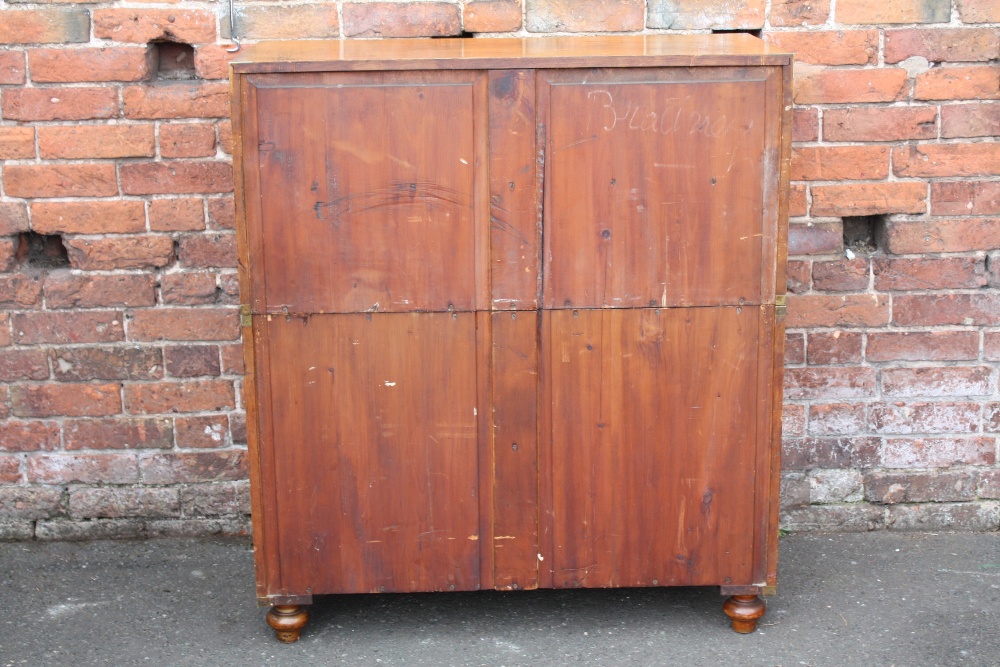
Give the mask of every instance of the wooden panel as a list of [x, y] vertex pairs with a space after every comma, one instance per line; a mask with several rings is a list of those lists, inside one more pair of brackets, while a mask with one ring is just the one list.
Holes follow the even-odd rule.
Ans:
[[[259, 76], [250, 78], [256, 89], [260, 191], [260, 216], [249, 221], [261, 228], [267, 312], [329, 312], [470, 310], [476, 307], [477, 289], [485, 295], [486, 233], [477, 244], [477, 216], [486, 230], [485, 176], [479, 176], [485, 163], [486, 128], [473, 120], [484, 113], [485, 73], [413, 73], [406, 74]], [[477, 275], [477, 263], [483, 263], [482, 275]]]
[[541, 227], [539, 218], [536, 169], [534, 73], [524, 70], [490, 72], [489, 96], [490, 156], [490, 214], [491, 302], [495, 309], [533, 309], [537, 307], [541, 279], [540, 266]]
[[549, 71], [539, 85], [540, 116], [546, 124], [545, 279], [545, 307], [622, 307], [755, 304], [760, 300], [761, 227], [765, 84], [760, 75], [742, 70], [651, 70]]
[[493, 389], [492, 393], [494, 470], [494, 531], [495, 587], [499, 589], [532, 589], [538, 586], [538, 559], [537, 381], [538, 377], [537, 329], [537, 312], [498, 313], [492, 314], [493, 348]]
[[551, 395], [551, 468], [539, 474], [551, 477], [552, 573], [554, 587], [751, 584], [755, 524], [752, 501], [757, 482], [757, 396], [758, 308], [711, 308], [707, 309], [565, 310], [543, 311], [543, 360]]
[[474, 313], [315, 315], [307, 317], [269, 317], [262, 325], [268, 332], [270, 348], [271, 454], [278, 525], [270, 546], [278, 551], [281, 571], [280, 594], [400, 591], [471, 590], [479, 588], [479, 526], [477, 416], [477, 372], [476, 325]]

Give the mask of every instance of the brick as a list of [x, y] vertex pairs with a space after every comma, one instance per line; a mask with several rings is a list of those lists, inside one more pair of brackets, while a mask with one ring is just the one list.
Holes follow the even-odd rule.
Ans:
[[812, 279], [814, 289], [824, 291], [862, 291], [868, 288], [869, 282], [869, 260], [862, 258], [857, 258], [853, 260], [819, 261], [814, 262]]
[[780, 527], [791, 532], [849, 532], [853, 533], [878, 530], [884, 527], [884, 512], [881, 508], [852, 503], [836, 505], [814, 505], [790, 509], [781, 513], [779, 520]]
[[868, 468], [878, 466], [880, 462], [881, 438], [854, 437], [852, 438], [814, 438], [788, 439], [784, 441], [782, 452], [782, 466], [784, 470], [795, 470], [853, 468]]
[[794, 53], [796, 62], [827, 65], [856, 65], [873, 64], [877, 62], [879, 39], [878, 30], [839, 30], [835, 31], [809, 31], [769, 32], [764, 35], [764, 40], [779, 48]]
[[793, 147], [790, 173], [791, 180], [870, 180], [887, 178], [889, 169], [889, 146], [840, 146], [824, 147]]
[[28, 50], [28, 58], [32, 81], [37, 82], [110, 82], [115, 81], [132, 82], [144, 80], [152, 75], [152, 50], [148, 48], [130, 47], [104, 47], [95, 48], [53, 49], [49, 48]]
[[55, 378], [62, 381], [115, 380], [147, 380], [163, 378], [162, 351], [158, 348], [127, 346], [105, 347], [68, 348], [50, 350], [49, 355], [52, 361]]
[[980, 366], [970, 367], [960, 366], [948, 367], [894, 368], [884, 368], [881, 374], [882, 395], [886, 397], [958, 397], [987, 396], [993, 391], [994, 381], [991, 367]]
[[147, 536], [146, 525], [141, 519], [89, 519], [81, 521], [73, 521], [58, 519], [53, 521], [41, 520], [37, 522], [35, 530], [35, 538], [40, 541], [81, 541], [123, 539], [137, 539]]
[[[21, 465], [21, 457], [14, 455], [0, 455], [0, 483], [13, 485], [18, 484], [22, 481]], [[0, 523], [0, 541], [7, 539], [3, 523]], [[26, 536], [20, 539], [30, 539], [31, 531], [29, 530]]]
[[932, 332], [873, 332], [868, 334], [866, 357], [869, 361], [881, 362], [888, 361], [955, 361], [974, 360], [978, 357], [979, 347], [979, 335], [975, 332], [934, 331]]
[[[286, 6], [252, 5], [236, 8], [234, 17], [237, 34], [242, 38], [261, 40], [316, 38], [337, 39], [340, 35], [340, 27], [338, 17], [338, 9], [335, 3], [327, 4], [309, 4]], [[223, 23], [223, 37], [228, 37], [228, 24]], [[458, 34], [459, 30], [440, 34]]]
[[221, 451], [158, 453], [141, 459], [140, 464], [143, 481], [149, 484], [162, 484], [191, 483], [217, 481], [234, 481], [245, 479], [248, 473], [246, 455], [243, 450], [227, 450]]
[[232, 124], [231, 120], [223, 120], [218, 122], [219, 146], [224, 153], [228, 155], [233, 155], [233, 145]]
[[64, 510], [62, 489], [40, 486], [17, 486], [0, 489], [0, 513], [5, 519], [43, 519], [62, 514]]
[[51, 271], [45, 279], [44, 290], [46, 307], [50, 309], [67, 308], [88, 308], [134, 306], [150, 306], [155, 304], [155, 276], [147, 274], [117, 275], [76, 275], [66, 271]]
[[830, 0], [772, 0], [769, 17], [769, 21], [772, 26], [794, 26], [819, 25], [826, 22], [830, 14]]
[[887, 438], [882, 452], [884, 468], [933, 468], [950, 467], [954, 465], [993, 465], [995, 461], [995, 442], [993, 438], [985, 437], [964, 437], [960, 438]]
[[179, 492], [181, 506], [185, 516], [214, 516], [241, 513], [242, 509], [240, 497], [246, 482], [216, 482], [218, 483], [198, 484], [182, 487]]
[[988, 61], [1000, 54], [1000, 33], [994, 29], [982, 28], [965, 28], [953, 29], [935, 28], [933, 29], [916, 29], [886, 30], [884, 35], [885, 45], [885, 63], [896, 63], [914, 56], [923, 57], [932, 62], [952, 61], [963, 62]]
[[898, 68], [860, 69], [827, 69], [822, 67], [805, 65], [795, 67], [794, 92], [794, 103], [802, 105], [819, 103], [824, 104], [891, 102], [904, 97], [908, 91], [909, 79], [906, 71]]
[[28, 198], [45, 197], [98, 197], [118, 195], [118, 188], [114, 164], [82, 164], [9, 165], [4, 167], [3, 174], [6, 193], [11, 196]]
[[920, 290], [977, 288], [985, 286], [987, 282], [985, 263], [981, 258], [969, 257], [956, 257], [952, 258], [905, 259], [877, 258], [873, 261], [874, 287], [878, 291], [895, 290]]
[[1000, 23], [1000, 6], [993, 0], [956, 0], [957, 9], [960, 17], [963, 23]]
[[132, 312], [132, 320], [129, 327], [129, 339], [135, 341], [154, 341], [158, 340], [181, 341], [236, 340], [239, 336], [237, 310], [232, 308], [165, 308], [161, 309], [137, 310]]
[[247, 431], [246, 416], [244, 412], [230, 413], [230, 426], [231, 436], [234, 443], [241, 443], [245, 444], [247, 441]]
[[978, 403], [912, 402], [900, 402], [898, 403], [877, 403], [870, 406], [868, 424], [870, 431], [874, 433], [899, 435], [921, 433], [973, 433], [979, 431], [980, 407]]
[[167, 371], [173, 377], [219, 376], [221, 371], [219, 347], [212, 345], [193, 345], [191, 346], [167, 346], [164, 350], [164, 358]]
[[809, 333], [807, 341], [807, 358], [809, 365], [819, 366], [841, 364], [859, 364], [862, 360], [862, 334], [837, 330], [832, 332], [821, 332]]
[[20, 308], [34, 306], [40, 303], [42, 292], [42, 284], [37, 275], [16, 275], [0, 276], [0, 308]]
[[0, 160], [30, 159], [35, 157], [35, 128], [14, 126], [12, 127], [0, 127]]
[[0, 236], [9, 236], [28, 231], [30, 228], [26, 205], [21, 203], [11, 202], [0, 202]]
[[15, 50], [4, 50], [0, 52], [0, 84], [13, 85], [20, 85], [25, 83], [26, 79], [25, 55], [23, 51]]
[[788, 235], [788, 249], [789, 255], [803, 255], [839, 253], [843, 252], [843, 228], [840, 222], [816, 223], [790, 224]]
[[461, 33], [461, 10], [455, 5], [442, 2], [350, 2], [343, 4], [343, 33], [345, 37], [409, 37], [457, 35]]
[[1000, 503], [943, 503], [890, 505], [887, 509], [886, 528], [892, 530], [917, 531], [996, 531], [1000, 525]]
[[240, 302], [239, 293], [239, 282], [238, 275], [234, 273], [223, 273], [218, 276], [219, 290], [216, 295], [218, 303], [223, 304], [236, 304]]
[[237, 343], [228, 345], [221, 346], [222, 367], [222, 373], [229, 374], [243, 375], [245, 371], [242, 345]]
[[123, 319], [122, 313], [114, 311], [68, 311], [64, 312], [38, 312], [15, 314], [12, 320], [15, 341], [19, 344], [43, 344], [47, 343], [62, 344], [115, 342], [124, 340]]
[[805, 338], [804, 334], [798, 333], [787, 333], [785, 339], [785, 366], [804, 364], [806, 359], [805, 354]]
[[816, 504], [828, 504], [846, 502], [856, 502], [861, 500], [863, 496], [863, 486], [861, 473], [855, 470], [811, 470], [807, 476], [810, 488], [810, 502]]
[[950, 21], [950, 2], [938, 0], [887, 0], [877, 3], [873, 3], [867, 0], [838, 0], [835, 19], [840, 23], [849, 24], [868, 24], [939, 23], [946, 23]]
[[788, 310], [787, 327], [864, 327], [883, 326], [889, 323], [889, 299], [886, 295], [866, 294], [838, 295], [789, 295], [788, 300]]
[[35, 348], [27, 349], [9, 349], [0, 350], [0, 382], [11, 382], [25, 380], [44, 380], [49, 378], [49, 371], [47, 359], [43, 350]]
[[[709, 0], [693, 3], [682, 0], [647, 0], [648, 10], [646, 26], [652, 28], [689, 29], [761, 29], [764, 25], [765, 2], [761, 0]], [[617, 4], [613, 2], [600, 3], [601, 9]], [[615, 30], [642, 29], [641, 23], [637, 28], [622, 27]], [[537, 5], [551, 4], [551, 0], [547, 3], [536, 0]], [[529, 0], [529, 11], [533, 3]], [[619, 0], [618, 5], [624, 4]]]
[[166, 382], [135, 384], [126, 384], [125, 389], [125, 400], [128, 411], [133, 414], [165, 414], [183, 412], [218, 411], [234, 407], [234, 392], [232, 382], [220, 380], [197, 380], [184, 382]]
[[210, 273], [186, 273], [166, 274], [162, 276], [160, 283], [161, 302], [165, 304], [182, 305], [192, 305], [211, 304], [216, 302], [218, 288], [215, 275]]
[[864, 475], [865, 500], [885, 504], [893, 504], [907, 502], [948, 502], [974, 499], [976, 494], [976, 477], [968, 471], [938, 471], [931, 473], [912, 472], [908, 473], [874, 471]]
[[933, 139], [937, 137], [937, 109], [933, 106], [912, 106], [908, 107], [858, 107], [842, 109], [829, 109], [824, 112], [823, 123], [823, 136], [825, 141], [896, 141], [914, 139]]
[[76, 453], [29, 456], [27, 460], [28, 481], [52, 484], [84, 483], [89, 484], [126, 484], [139, 482], [137, 462], [133, 454], [123, 452], [86, 454]]
[[190, 124], [166, 124], [161, 124], [159, 133], [160, 151], [162, 157], [169, 158], [198, 157], [207, 157], [216, 155], [216, 137], [214, 125], [202, 123]]
[[93, 158], [146, 157], [155, 155], [155, 144], [153, 125], [123, 125], [101, 126], [87, 125], [85, 126], [59, 126], [39, 127], [38, 132], [39, 151], [42, 159], [65, 158], [72, 159]]
[[1000, 98], [1000, 73], [995, 66], [984, 65], [965, 67], [937, 67], [917, 75], [914, 88], [914, 99], [921, 100], [993, 99]]
[[173, 262], [174, 243], [169, 236], [153, 235], [85, 239], [75, 238], [64, 241], [72, 268], [90, 270], [129, 269], [163, 267]]
[[1000, 470], [981, 471], [977, 491], [978, 497], [985, 498], [1000, 499]]
[[142, 449], [169, 449], [173, 447], [174, 438], [172, 420], [164, 417], [156, 418], [143, 418], [128, 417], [122, 418], [67, 420], [64, 427], [65, 450]]
[[465, 3], [463, 10], [463, 19], [464, 31], [470, 33], [509, 32], [519, 30], [522, 24], [522, 17], [521, 4], [519, 0], [477, 0]]
[[977, 137], [992, 137], [1000, 135], [1000, 103], [969, 103], [971, 104], [948, 105], [942, 106], [941, 115], [941, 133], [944, 138]]
[[812, 186], [811, 190], [812, 196], [811, 214], [815, 216], [857, 216], [894, 213], [926, 213], [927, 186], [925, 182], [897, 182]]
[[19, 240], [15, 238], [0, 238], [0, 273], [13, 270], [17, 263], [16, 255], [19, 244]]
[[227, 416], [223, 415], [208, 416], [182, 417], [175, 418], [175, 428], [177, 439], [177, 447], [182, 448], [217, 448], [227, 446], [227, 436], [229, 428]]
[[819, 132], [818, 109], [814, 108], [797, 108], [793, 110], [793, 119], [792, 138], [793, 142], [812, 142], [818, 140]]
[[814, 404], [809, 407], [809, 433], [818, 436], [851, 435], [863, 432], [866, 425], [864, 404], [838, 403], [831, 404]]
[[[644, 3], [639, 0], [526, 0], [526, 29], [530, 32], [585, 32], [628, 31], [641, 30], [646, 22]], [[665, 15], [662, 21], [656, 17], [657, 8], [668, 4], [657, 0], [650, 1], [648, 25], [653, 28], [668, 20]], [[674, 20], [683, 23], [691, 19], [684, 17], [675, 17]]]
[[93, 10], [94, 36], [100, 39], [109, 39], [117, 42], [146, 43], [157, 41], [172, 41], [190, 44], [211, 43], [216, 42], [216, 14], [210, 11], [174, 8], [168, 10], [108, 8]]
[[104, 487], [88, 488], [70, 488], [69, 497], [69, 515], [73, 518], [81, 519], [100, 518], [121, 518], [134, 517], [147, 518], [180, 516], [179, 494], [177, 488], [156, 488], [130, 487], [126, 488]]
[[208, 198], [208, 217], [212, 227], [216, 229], [235, 229], [235, 205], [232, 197], [224, 197], [220, 198]]
[[117, 234], [141, 232], [145, 231], [145, 211], [143, 201], [110, 201], [66, 202], [31, 202], [32, 230], [43, 235], [60, 234]]
[[787, 404], [783, 407], [782, 414], [782, 433], [784, 437], [800, 437], [805, 434], [806, 414], [804, 405], [794, 404]]
[[58, 422], [5, 420], [0, 423], [0, 451], [13, 452], [51, 451], [60, 447], [60, 430]]
[[229, 116], [229, 94], [228, 85], [221, 83], [212, 83], [190, 84], [185, 83], [166, 86], [128, 86], [122, 91], [125, 118], [136, 119], [206, 118]]
[[803, 184], [792, 184], [789, 189], [789, 195], [788, 214], [792, 217], [802, 217], [806, 216], [808, 212], [807, 208], [808, 206], [806, 192], [806, 186]]
[[983, 325], [992, 326], [1000, 325], [1000, 294], [987, 293], [985, 294], [954, 294], [898, 295], [894, 299], [893, 324], [900, 326], [931, 326], [952, 325], [979, 326]]
[[205, 536], [235, 536], [246, 537], [251, 534], [252, 527], [248, 517], [216, 517], [208, 518], [156, 519], [144, 522], [145, 538], [177, 538], [190, 539], [201, 538]]
[[[205, 80], [218, 79], [227, 79], [229, 75], [229, 62], [241, 54], [228, 52], [229, 45], [208, 44], [196, 48], [194, 56], [195, 72], [198, 77]], [[224, 24], [224, 29], [229, 27]]]
[[73, 88], [61, 87], [59, 88], [29, 88], [3, 90], [2, 109], [3, 118], [7, 120], [32, 121], [76, 120], [105, 119], [117, 117], [121, 113], [117, 90], [111, 87], [85, 87]]
[[220, 162], [186, 161], [170, 161], [166, 162], [134, 163], [123, 164], [120, 169], [122, 187], [125, 194], [143, 195], [148, 194], [162, 194], [225, 193], [233, 191], [233, 177], [231, 164]]
[[886, 237], [888, 251], [894, 254], [911, 254], [949, 252], [963, 252], [979, 250], [989, 250], [1000, 247], [1000, 218], [971, 218], [969, 219], [935, 219], [931, 221], [891, 221], [886, 224]]
[[181, 198], [179, 199], [157, 199], [149, 202], [149, 222], [150, 230], [166, 232], [179, 231], [199, 231], [205, 228], [204, 204], [202, 198]]
[[785, 369], [785, 399], [805, 399], [820, 398], [826, 400], [873, 397], [876, 388], [875, 373], [873, 369], [865, 367], [807, 367]]
[[236, 241], [234, 233], [225, 233], [203, 234], [193, 235], [184, 237], [179, 241], [178, 256], [179, 263], [183, 266], [196, 268], [223, 267], [235, 268], [237, 264]]
[[86, 42], [90, 40], [90, 26], [89, 13], [85, 10], [77, 8], [69, 9], [47, 9], [13, 10], [6, 7], [0, 14], [0, 44], [74, 43]]
[[103, 416], [121, 413], [120, 384], [46, 384], [44, 385], [18, 385], [11, 387], [12, 410], [14, 415], [21, 417], [75, 416]]
[[984, 359], [994, 361], [1000, 361], [1000, 331], [996, 331], [990, 332], [984, 332], [983, 351]]

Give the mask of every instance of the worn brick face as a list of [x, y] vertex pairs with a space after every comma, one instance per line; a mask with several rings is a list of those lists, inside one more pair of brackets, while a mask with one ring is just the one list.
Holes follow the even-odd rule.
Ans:
[[[237, 34], [248, 39], [264, 40], [315, 38], [339, 38], [340, 29], [337, 5], [333, 3], [285, 6], [252, 5], [239, 8], [235, 13], [235, 23]], [[224, 34], [228, 36], [228, 24], [224, 24]]]
[[120, 42], [147, 43], [160, 40], [181, 42], [191, 44], [214, 42], [216, 38], [216, 15], [210, 11], [175, 8], [164, 10], [110, 8], [93, 10], [94, 33], [96, 37]]
[[154, 127], [150, 124], [143, 125], [85, 126], [63, 126], [41, 127], [38, 131], [39, 151], [42, 158], [47, 159], [62, 158], [71, 159], [142, 157], [150, 157], [155, 155]]
[[475, 0], [465, 4], [463, 10], [463, 24], [466, 32], [505, 32], [514, 31], [520, 28], [522, 23], [521, 4], [519, 0]]
[[877, 62], [879, 38], [877, 30], [852, 30], [850, 31], [808, 31], [770, 32], [765, 35], [765, 40], [779, 48], [794, 53], [797, 62], [826, 65], [863, 65]]
[[[526, 0], [526, 27], [528, 31], [540, 33], [551, 32], [596, 32], [640, 30], [645, 22], [644, 3], [638, 0]], [[650, 5], [650, 27], [662, 27], [658, 16], [663, 15], [667, 21], [665, 12], [657, 12], [658, 7], [672, 7], [671, 3], [654, 0]], [[682, 17], [676, 14], [670, 14], [671, 23], [689, 21], [688, 17]]]
[[826, 69], [818, 67], [797, 66], [794, 84], [794, 101], [798, 104], [815, 104], [890, 102], [899, 99], [907, 94], [909, 82], [906, 71], [898, 68], [874, 69]]
[[114, 165], [102, 163], [84, 164], [73, 163], [69, 164], [9, 165], [4, 168], [5, 189], [8, 195], [27, 198], [42, 197], [105, 197], [119, 194]]
[[123, 164], [120, 169], [123, 192], [132, 195], [191, 193], [224, 193], [233, 191], [232, 167], [229, 163], [217, 162], [175, 160], [173, 161]]
[[[647, 0], [648, 11], [647, 26], [651, 28], [692, 29], [760, 29], [764, 24], [764, 14], [765, 4], [763, 0], [705, 0], [697, 2], [688, 2], [684, 0]], [[603, 6], [614, 6], [616, 2], [602, 2]], [[618, 5], [626, 4], [619, 0]], [[546, 4], [540, 0], [539, 4]]]
[[932, 106], [913, 106], [909, 107], [857, 107], [841, 109], [829, 109], [824, 112], [823, 136], [825, 141], [855, 141], [874, 142], [916, 139], [932, 139], [937, 137], [937, 108]]
[[348, 2], [343, 4], [343, 32], [346, 37], [409, 37], [458, 35], [461, 31], [461, 11], [457, 5], [441, 2], [403, 2], [399, 3], [377, 2]]
[[78, 238], [65, 241], [71, 265], [75, 268], [90, 270], [131, 269], [151, 268], [165, 266], [173, 261], [174, 245], [171, 237], [156, 235], [129, 236], [96, 238]]
[[139, 201], [100, 200], [102, 201], [44, 202], [33, 202], [31, 206], [32, 229], [39, 234], [100, 234], [104, 233], [119, 234], [141, 232], [145, 230], [145, 209], [143, 203]]
[[49, 121], [106, 119], [116, 117], [121, 113], [117, 90], [110, 87], [75, 87], [54, 89], [44, 88], [16, 88], [5, 90], [1, 101], [3, 118], [8, 120], [29, 121]]
[[30, 127], [0, 127], [0, 160], [35, 158], [35, 129]]
[[32, 81], [53, 83], [62, 82], [109, 82], [116, 81], [131, 82], [144, 80], [151, 76], [152, 55], [150, 49], [139, 47], [56, 49], [52, 48], [28, 50], [28, 58]]
[[11, 388], [12, 411], [17, 417], [77, 416], [103, 416], [121, 413], [120, 384], [43, 384], [41, 385], [19, 385]]
[[90, 24], [88, 12], [81, 8], [61, 9], [40, 9], [26, 10], [5, 8], [0, 15], [0, 44], [76, 43], [87, 42], [89, 38]]
[[69, 450], [140, 449], [169, 449], [173, 447], [174, 438], [172, 420], [164, 417], [143, 418], [129, 417], [117, 417], [119, 418], [66, 420], [64, 428], [65, 448]]
[[162, 382], [126, 384], [125, 389], [125, 400], [127, 411], [132, 414], [165, 414], [181, 412], [218, 411], [233, 407], [234, 392], [232, 383], [224, 380], [199, 380], [183, 382]]

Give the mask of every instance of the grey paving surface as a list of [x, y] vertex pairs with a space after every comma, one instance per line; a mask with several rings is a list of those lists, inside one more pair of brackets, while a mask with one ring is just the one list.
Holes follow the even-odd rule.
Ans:
[[782, 539], [779, 595], [770, 600], [768, 613], [756, 635], [739, 636], [729, 630], [715, 589], [656, 589], [324, 597], [312, 606], [313, 619], [297, 645], [277, 644], [253, 598], [251, 553], [247, 540], [160, 540], [140, 542], [0, 543], [0, 666], [17, 665], [434, 665], [545, 666], [566, 665], [832, 665], [1000, 665], [1000, 534], [898, 534], [884, 533], [790, 536]]

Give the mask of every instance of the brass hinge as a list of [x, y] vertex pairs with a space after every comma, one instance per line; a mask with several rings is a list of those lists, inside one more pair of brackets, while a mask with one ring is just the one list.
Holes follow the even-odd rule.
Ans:
[[240, 323], [241, 327], [251, 327], [252, 325], [251, 309], [249, 305], [245, 304], [240, 304]]
[[775, 295], [775, 315], [776, 319], [783, 319], [787, 316], [786, 295]]

